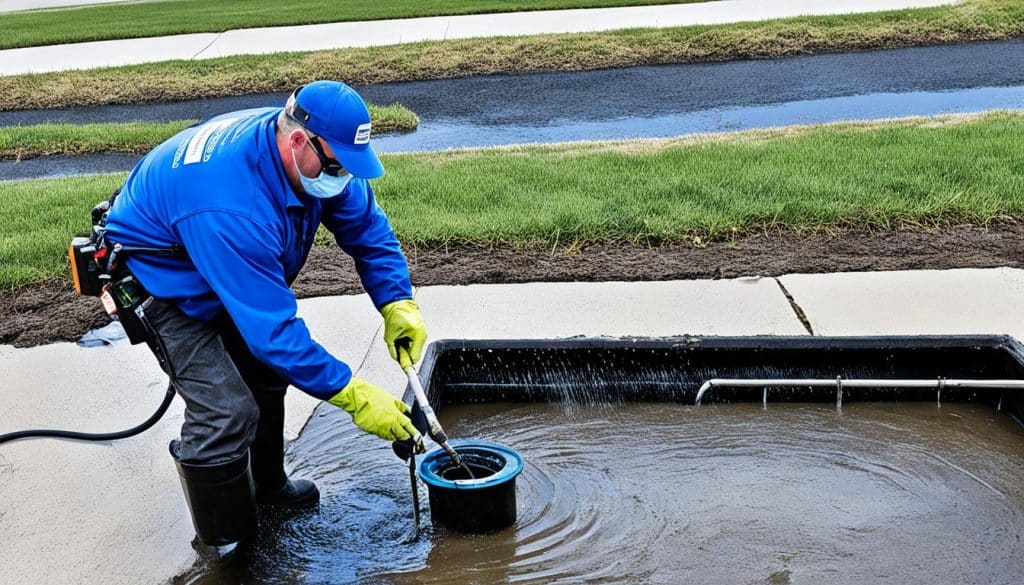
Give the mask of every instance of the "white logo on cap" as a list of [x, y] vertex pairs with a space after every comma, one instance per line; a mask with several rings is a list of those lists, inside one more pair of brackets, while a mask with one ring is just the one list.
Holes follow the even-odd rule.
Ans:
[[371, 123], [366, 123], [361, 125], [357, 128], [354, 140], [354, 144], [366, 144], [370, 141], [371, 127]]

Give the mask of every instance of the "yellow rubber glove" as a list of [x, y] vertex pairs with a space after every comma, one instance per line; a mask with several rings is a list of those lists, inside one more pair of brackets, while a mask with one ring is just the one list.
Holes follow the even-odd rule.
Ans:
[[400, 361], [396, 344], [403, 345], [407, 348], [413, 364], [418, 362], [422, 354], [427, 335], [422, 316], [416, 303], [410, 299], [391, 302], [384, 306], [381, 311], [385, 321], [384, 340], [393, 359]]
[[364, 431], [390, 441], [404, 441], [420, 435], [408, 416], [409, 410], [408, 406], [385, 390], [365, 380], [353, 377], [343, 390], [326, 401], [343, 409], [351, 415], [355, 424]]

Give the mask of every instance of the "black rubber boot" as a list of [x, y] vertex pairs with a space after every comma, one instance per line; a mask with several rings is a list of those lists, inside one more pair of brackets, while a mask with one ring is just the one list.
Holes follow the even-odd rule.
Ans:
[[206, 545], [219, 547], [241, 542], [255, 534], [258, 526], [254, 487], [248, 451], [234, 460], [212, 464], [190, 464], [180, 461], [180, 442], [176, 440], [170, 443], [170, 453], [175, 462], [197, 536]]
[[317, 487], [312, 481], [302, 479], [298, 480], [287, 480], [283, 486], [276, 490], [257, 490], [257, 502], [262, 505], [290, 508], [306, 508], [314, 506], [319, 502], [320, 495]]
[[284, 392], [264, 392], [258, 391], [253, 393], [260, 410], [260, 416], [255, 438], [250, 447], [253, 458], [253, 472], [256, 488], [256, 501], [261, 504], [290, 508], [304, 508], [316, 505], [319, 501], [319, 491], [313, 482], [306, 480], [289, 480], [284, 469], [284, 441], [283, 437], [284, 415]]

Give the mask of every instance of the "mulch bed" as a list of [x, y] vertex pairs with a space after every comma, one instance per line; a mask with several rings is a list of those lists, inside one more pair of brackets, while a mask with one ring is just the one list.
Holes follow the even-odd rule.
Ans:
[[[1024, 224], [1008, 223], [989, 227], [961, 226], [931, 232], [907, 230], [800, 235], [790, 233], [752, 235], [729, 242], [716, 242], [700, 247], [679, 244], [652, 246], [638, 244], [606, 243], [557, 248], [457, 245], [406, 250], [415, 285], [593, 281], [650, 281], [684, 279], [719, 279], [753, 275], [770, 276], [797, 273], [998, 267], [1021, 267], [1024, 254]], [[0, 343], [23, 347], [78, 339], [84, 332], [109, 322], [97, 299], [76, 296], [69, 279], [55, 279], [0, 293]], [[330, 295], [355, 294], [363, 292], [350, 259], [336, 247], [315, 248], [293, 289], [300, 298]]]

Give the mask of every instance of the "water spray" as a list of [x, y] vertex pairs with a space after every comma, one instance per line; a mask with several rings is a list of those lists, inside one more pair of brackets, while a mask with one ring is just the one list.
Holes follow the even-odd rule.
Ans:
[[408, 378], [409, 384], [413, 391], [416, 401], [428, 424], [428, 434], [448, 455], [455, 464], [461, 466], [468, 474], [471, 479], [475, 477], [469, 466], [464, 463], [456, 451], [449, 445], [448, 438], [428, 400], [418, 376], [413, 367], [411, 359], [406, 348], [399, 345], [397, 349], [399, 353], [400, 363]]

